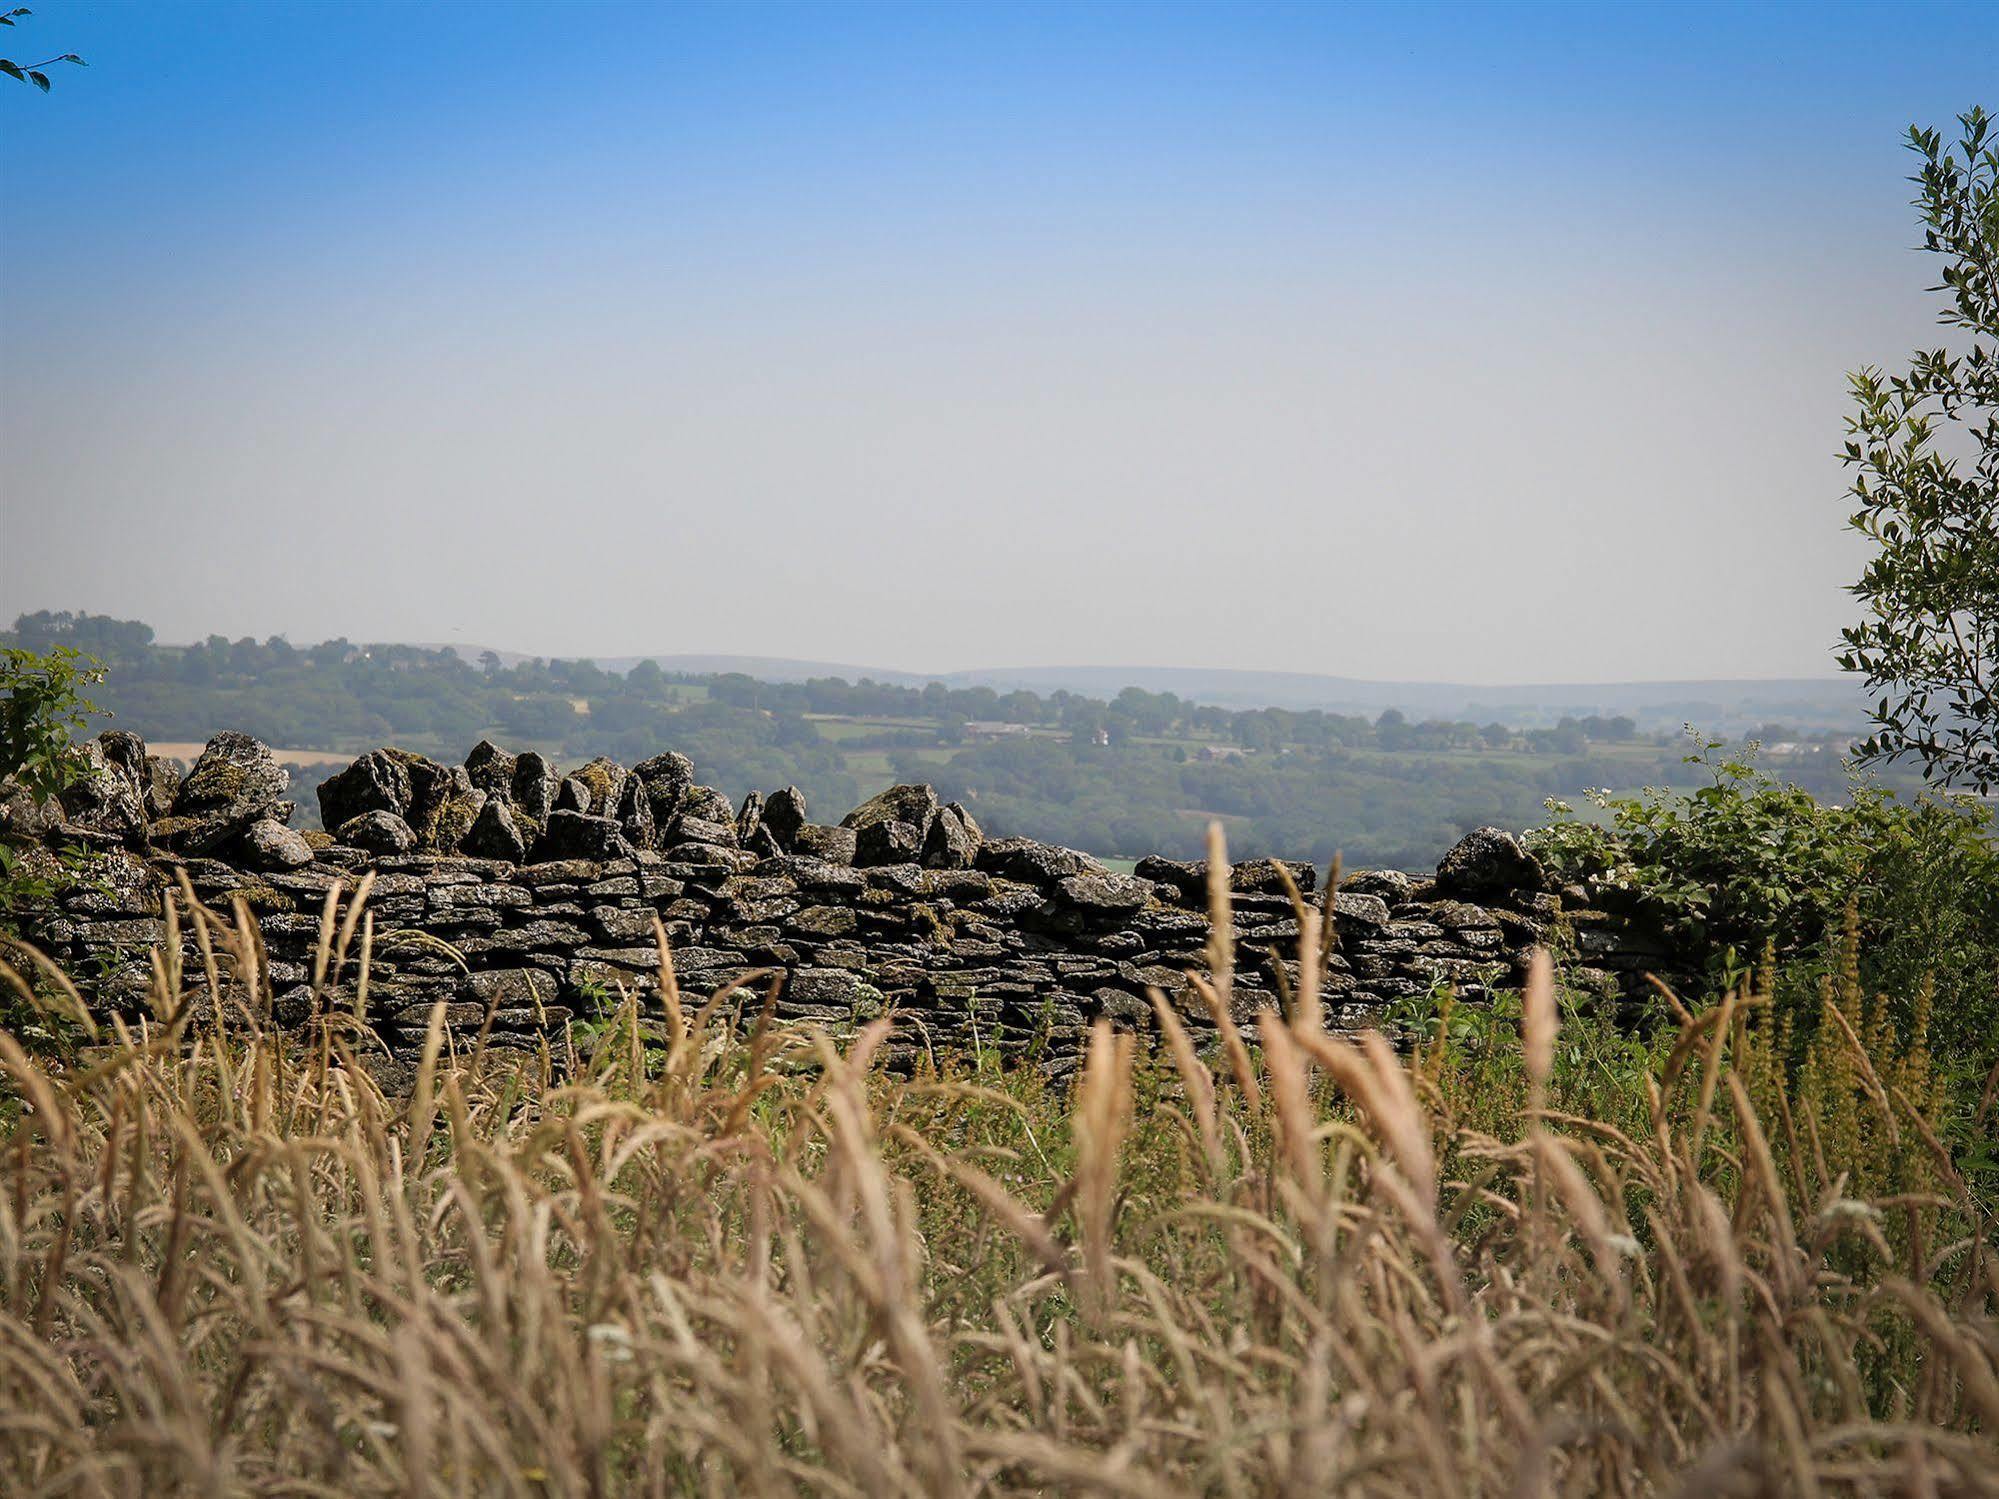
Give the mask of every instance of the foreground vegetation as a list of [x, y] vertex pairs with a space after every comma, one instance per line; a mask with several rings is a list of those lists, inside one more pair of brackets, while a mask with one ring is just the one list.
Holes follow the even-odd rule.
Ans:
[[[322, 1017], [304, 1037], [269, 1030], [249, 919], [190, 911], [202, 962], [161, 952], [150, 1018], [105, 1032], [68, 1067], [37, 1060], [1, 1033], [11, 1133], [0, 1155], [0, 1489], [10, 1494], [1214, 1493], [1992, 1493], [1999, 1490], [1999, 1283], [1988, 1197], [1961, 1172], [1947, 1139], [1990, 1129], [1994, 1087], [1960, 1096], [1931, 1067], [1923, 1007], [1905, 1034], [1860, 988], [1852, 951], [1809, 1015], [1774, 1000], [1766, 980], [1693, 1010], [1665, 995], [1673, 1021], [1649, 1043], [1565, 1010], [1544, 963], [1513, 1026], [1443, 1004], [1400, 1054], [1379, 1037], [1329, 1038], [1317, 1023], [1318, 923], [1306, 910], [1290, 1012], [1229, 1023], [1231, 954], [1219, 945], [1200, 992], [1224, 1029], [1217, 1056], [1197, 1058], [1164, 996], [1151, 1037], [1097, 1030], [1072, 1094], [962, 1058], [891, 1078], [876, 1065], [891, 1019], [844, 1039], [771, 1028], [750, 992], [681, 999], [662, 935], [659, 1009], [635, 1003], [530, 1062], [448, 1042], [439, 1008], [412, 1093], [389, 1097], [372, 1081], [356, 980], [367, 929], [350, 905], [329, 924]], [[46, 1008], [74, 1002], [20, 950], [3, 976]]]

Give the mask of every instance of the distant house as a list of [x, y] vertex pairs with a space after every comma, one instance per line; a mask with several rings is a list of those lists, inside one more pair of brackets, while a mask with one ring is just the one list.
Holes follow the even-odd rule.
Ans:
[[1251, 752], [1243, 746], [1217, 744], [1210, 744], [1202, 747], [1196, 758], [1205, 762], [1216, 762], [1241, 760]]
[[964, 724], [965, 735], [969, 738], [993, 739], [1026, 736], [1032, 731], [1029, 725], [1004, 721], [969, 721]]

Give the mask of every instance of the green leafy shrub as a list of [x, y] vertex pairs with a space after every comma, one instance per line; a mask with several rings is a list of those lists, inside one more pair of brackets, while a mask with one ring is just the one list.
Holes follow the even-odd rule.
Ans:
[[[1635, 796], [1592, 795], [1598, 817], [1586, 820], [1565, 804], [1550, 802], [1554, 821], [1529, 839], [1558, 880], [1583, 885], [1598, 903], [1649, 916], [1674, 943], [1701, 956], [1717, 988], [1735, 984], [1767, 947], [1810, 995], [1817, 977], [1836, 971], [1840, 944], [1834, 939], [1852, 907], [1865, 956], [1858, 980], [1867, 990], [1912, 997], [1928, 982], [1935, 986], [1935, 1041], [1945, 1053], [1988, 1060], [1999, 1021], [1999, 858], [1990, 806], [1971, 798], [1928, 794], [1905, 802], [1872, 782], [1855, 779], [1844, 803], [1827, 802], [1766, 775], [1748, 759], [1722, 756], [1718, 742], [1707, 742], [1687, 762], [1705, 767], [1710, 783], [1684, 795], [1651, 788]], [[1892, 1016], [1903, 1035], [1913, 1023], [1912, 1000], [1903, 999]]]

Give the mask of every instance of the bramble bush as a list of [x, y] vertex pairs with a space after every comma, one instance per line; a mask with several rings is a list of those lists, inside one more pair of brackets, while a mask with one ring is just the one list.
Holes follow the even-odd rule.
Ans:
[[1896, 996], [1890, 1018], [1905, 1038], [1914, 1022], [1913, 996], [1934, 985], [1933, 1047], [1967, 1065], [1991, 1061], [1999, 1022], [1999, 848], [1994, 848], [1992, 808], [1971, 797], [1926, 794], [1907, 801], [1856, 775], [1844, 803], [1822, 801], [1707, 742], [1687, 762], [1705, 767], [1710, 783], [1684, 795], [1652, 788], [1628, 797], [1595, 792], [1596, 820], [1583, 819], [1569, 804], [1549, 802], [1554, 821], [1528, 838], [1558, 881], [1584, 885], [1598, 903], [1648, 915], [1672, 941], [1701, 956], [1717, 990], [1736, 984], [1768, 948], [1798, 993], [1778, 996], [1815, 1010], [1817, 978], [1837, 971], [1846, 912], [1852, 908], [1863, 954], [1858, 980], [1864, 990]]

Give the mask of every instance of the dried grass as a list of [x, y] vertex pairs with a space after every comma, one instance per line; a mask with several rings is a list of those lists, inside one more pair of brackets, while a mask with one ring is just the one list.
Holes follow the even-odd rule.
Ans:
[[[845, 1042], [759, 1023], [739, 1040], [724, 1000], [687, 1013], [659, 932], [663, 1025], [629, 999], [597, 1036], [533, 1058], [455, 1043], [436, 1012], [408, 1096], [386, 1096], [357, 1054], [373, 1042], [353, 1007], [324, 1004], [306, 1036], [269, 1029], [255, 926], [184, 901], [200, 965], [158, 954], [151, 1015], [59, 1070], [0, 1033], [9, 1127], [0, 1155], [0, 1491], [9, 1495], [1210, 1494], [1999, 1494], [1999, 1278], [1984, 1222], [1931, 1127], [1927, 1074], [1868, 1057], [1866, 1022], [1839, 993], [1795, 1109], [1744, 1002], [1691, 1011], [1632, 1128], [1546, 1107], [1559, 1024], [1550, 969], [1537, 963], [1526, 997], [1521, 1129], [1477, 1130], [1449, 1106], [1441, 1056], [1323, 1034], [1317, 1023], [1321, 930], [1303, 921], [1295, 1013], [1259, 1016], [1254, 1053], [1234, 1024], [1225, 922], [1201, 993], [1222, 1030], [1219, 1075], [1157, 994], [1158, 1048], [1099, 1025], [1069, 1100], [1026, 1076], [944, 1070], [898, 1081], [875, 1066], [890, 1020]], [[368, 959], [364, 893], [324, 912], [316, 982], [329, 999]], [[1849, 1151], [1893, 1143], [1927, 1174], [1890, 1198], [1858, 1199]]]

